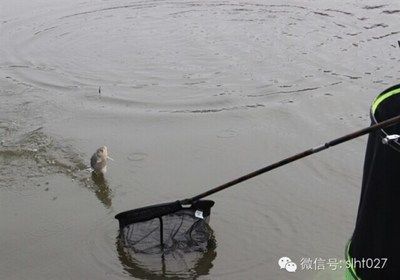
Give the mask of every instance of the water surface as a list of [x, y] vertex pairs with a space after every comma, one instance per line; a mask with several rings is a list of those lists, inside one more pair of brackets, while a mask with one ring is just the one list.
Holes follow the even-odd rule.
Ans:
[[[0, 5], [0, 219], [0, 279], [136, 279], [190, 278], [207, 279], [326, 279], [340, 275], [331, 271], [300, 270], [291, 274], [278, 268], [277, 260], [286, 255], [299, 264], [301, 258], [343, 259], [345, 245], [353, 230], [359, 195], [366, 138], [361, 138], [269, 173], [212, 196], [216, 203], [212, 211], [211, 223], [216, 243], [208, 252], [190, 259], [180, 258], [168, 259], [168, 270], [162, 269], [163, 264], [156, 255], [136, 261], [126, 258], [118, 242], [118, 225], [114, 215], [122, 211], [152, 204], [186, 198], [290, 155], [368, 125], [370, 103], [379, 92], [399, 81], [399, 4], [393, 0], [384, 3], [359, 1], [271, 1], [154, 1], [4, 0]], [[92, 153], [101, 145], [107, 145], [115, 161], [110, 163], [105, 180], [95, 181], [86, 169]]]

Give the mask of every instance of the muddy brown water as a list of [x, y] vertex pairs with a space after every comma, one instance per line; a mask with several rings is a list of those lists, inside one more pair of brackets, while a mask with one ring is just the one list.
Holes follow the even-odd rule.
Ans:
[[[127, 258], [118, 242], [118, 222], [112, 217], [119, 212], [151, 204], [185, 198], [295, 153], [368, 125], [370, 103], [379, 92], [399, 81], [399, 2], [392, 0], [381, 3], [377, 1], [240, 1], [87, 1], [5, 0], [0, 3], [0, 268], [0, 279], [338, 279], [342, 279], [342, 272], [326, 266], [324, 270], [302, 269], [300, 263], [303, 258], [343, 260], [345, 245], [353, 230], [359, 197], [366, 136], [261, 176], [209, 197], [215, 201], [210, 224], [214, 232], [215, 244], [208, 252], [194, 256], [171, 258], [162, 264], [158, 256], [149, 255], [137, 261]], [[115, 161], [109, 164], [105, 181], [94, 181], [86, 169], [91, 155], [100, 145], [107, 145]], [[283, 256], [291, 258], [299, 267], [293, 274], [279, 268], [278, 259]]]

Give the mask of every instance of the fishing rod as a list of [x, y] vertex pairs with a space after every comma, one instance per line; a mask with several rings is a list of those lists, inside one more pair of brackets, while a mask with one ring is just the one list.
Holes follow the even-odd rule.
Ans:
[[335, 139], [318, 146], [289, 157], [277, 162], [257, 170], [247, 174], [228, 182], [197, 195], [190, 198], [179, 201], [181, 205], [185, 205], [190, 204], [203, 198], [247, 180], [285, 165], [308, 156], [319, 152], [342, 143], [386, 127], [393, 125], [400, 122], [400, 115], [381, 122], [365, 128], [346, 135]]

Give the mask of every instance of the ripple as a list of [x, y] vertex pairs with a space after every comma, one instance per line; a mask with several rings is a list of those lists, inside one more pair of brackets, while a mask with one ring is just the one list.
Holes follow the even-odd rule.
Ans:
[[340, 10], [336, 9], [326, 9], [326, 11], [329, 11], [343, 14], [347, 15], [351, 15], [352, 17], [353, 13]]
[[376, 39], [380, 39], [390, 36], [395, 35], [400, 33], [400, 31], [395, 31], [379, 36], [374, 36], [371, 38]]
[[[6, 23], [5, 29], [8, 36], [2, 36], [6, 47], [3, 56], [7, 58], [7, 62], [0, 65], [8, 76], [22, 83], [54, 92], [64, 92], [76, 98], [85, 98], [119, 110], [127, 107], [149, 113], [199, 113], [204, 114], [235, 110], [245, 110], [264, 106], [261, 102], [247, 105], [239, 91], [235, 92], [231, 90], [239, 85], [251, 86], [246, 68], [255, 66], [241, 62], [233, 69], [227, 62], [230, 57], [240, 56], [241, 48], [226, 49], [222, 44], [230, 37], [216, 38], [220, 32], [225, 35], [223, 28], [215, 33], [214, 24], [223, 27], [225, 23], [238, 19], [260, 22], [262, 24], [277, 24], [269, 14], [288, 14], [297, 18], [305, 18], [309, 8], [298, 5], [272, 5], [256, 3], [237, 4], [233, 3], [210, 3], [142, 1], [128, 3], [121, 0], [116, 3], [72, 4], [67, 8], [54, 8], [39, 16], [23, 15], [16, 21]], [[205, 25], [200, 25], [203, 12], [218, 11], [223, 17]], [[101, 85], [103, 89], [100, 102], [97, 95], [87, 93]], [[221, 96], [230, 91], [229, 97], [221, 100]], [[177, 15], [182, 16], [178, 24], [175, 19]], [[258, 37], [254, 39], [266, 42]]]
[[317, 11], [312, 12], [317, 15], [329, 17], [333, 17], [333, 16], [328, 14], [328, 13], [319, 12]]
[[95, 13], [99, 13], [112, 10], [117, 10], [121, 9], [134, 8], [138, 9], [151, 8], [156, 6], [153, 4], [133, 4], [131, 5], [127, 5], [115, 6], [98, 9], [87, 11], [76, 13], [60, 17], [59, 19], [62, 19], [74, 17], [78, 16], [91, 14]]
[[135, 153], [130, 153], [127, 157], [128, 160], [133, 161], [144, 161], [148, 156], [148, 154], [146, 153], [137, 152]]
[[[16, 141], [4, 143], [0, 147], [0, 159], [3, 167], [0, 171], [2, 175], [7, 179], [3, 187], [8, 187], [11, 185], [6, 182], [14, 181], [23, 182], [27, 177], [32, 179], [42, 177], [47, 174], [63, 173], [68, 175], [75, 179], [82, 178], [80, 172], [86, 169], [86, 165], [80, 160], [81, 156], [75, 152], [68, 146], [63, 146], [58, 143], [52, 138], [43, 133], [42, 127], [26, 133], [22, 134]], [[18, 169], [14, 169], [13, 166], [18, 166]]]
[[250, 109], [262, 107], [265, 107], [265, 105], [261, 104], [249, 104], [251, 105], [237, 106], [223, 108], [213, 109], [209, 108], [190, 110], [179, 110], [171, 111], [171, 113], [183, 113], [200, 114], [213, 113], [217, 113], [225, 111], [231, 111], [243, 109]]
[[312, 91], [319, 89], [321, 87], [310, 87], [312, 88], [295, 89], [297, 90], [281, 91], [271, 92], [263, 94], [255, 95], [248, 95], [248, 97], [254, 97], [265, 96], [274, 95], [285, 94], [296, 93]]
[[377, 9], [382, 8], [386, 6], [388, 6], [384, 4], [382, 5], [367, 5], [363, 6], [363, 9], [371, 10], [372, 9]]
[[57, 141], [43, 132], [42, 128], [39, 128], [23, 134], [16, 138], [12, 142], [8, 141], [0, 145], [0, 178], [0, 188], [20, 194], [34, 191], [33, 186], [40, 187], [44, 177], [56, 174], [62, 174], [75, 181], [94, 192], [102, 204], [108, 209], [111, 205], [112, 192], [105, 179], [94, 178], [93, 181], [89, 179], [90, 175], [82, 155], [78, 153], [68, 144], [62, 144]]
[[393, 14], [400, 13], [400, 10], [396, 9], [397, 10], [386, 10], [382, 11], [382, 13], [387, 14]]
[[219, 138], [232, 138], [238, 135], [238, 131], [237, 131], [233, 129], [226, 129], [221, 131], [220, 131], [217, 136]]
[[[266, 106], [263, 97], [269, 95], [318, 90], [322, 84], [329, 84], [335, 80], [315, 81], [316, 70], [310, 64], [324, 65], [331, 62], [325, 60], [326, 50], [340, 56], [349, 49], [332, 41], [332, 37], [346, 41], [342, 29], [346, 28], [346, 36], [363, 36], [350, 16], [356, 16], [359, 11], [329, 8], [315, 8], [300, 5], [253, 3], [203, 2], [129, 1], [119, 0], [90, 3], [69, 4], [65, 7], [51, 6], [40, 15], [22, 14], [16, 19], [5, 21], [2, 26], [4, 31], [1, 35], [2, 46], [0, 70], [17, 83], [45, 90], [46, 95], [63, 94], [65, 102], [60, 106], [73, 107], [80, 101], [83, 109], [96, 110], [100, 108], [117, 112], [131, 112], [152, 114], [175, 113], [208, 114], [237, 110], [247, 110]], [[259, 88], [269, 80], [278, 80], [266, 94]], [[262, 36], [266, 28], [279, 31], [279, 35], [273, 40], [268, 36]], [[368, 25], [361, 26], [368, 30], [388, 27], [387, 22]], [[374, 34], [373, 40], [398, 34], [397, 30], [379, 36]], [[299, 90], [283, 91], [279, 90], [282, 85], [291, 86]], [[204, 16], [210, 13], [219, 15], [204, 23]], [[362, 6], [360, 9], [378, 9], [384, 6]], [[382, 13], [391, 14], [398, 11], [386, 8]], [[305, 46], [299, 46], [295, 41], [304, 38]], [[99, 97], [95, 92], [100, 85], [104, 89]], [[306, 78], [299, 80], [295, 73], [303, 73]], [[277, 60], [272, 66], [267, 62], [274, 56]], [[350, 42], [349, 45], [358, 47], [360, 42]], [[333, 32], [327, 26], [341, 27]], [[260, 98], [255, 102], [249, 102], [247, 98]], [[292, 64], [298, 58], [300, 63]], [[286, 49], [284, 56], [281, 49]]]
[[379, 24], [374, 24], [370, 26], [364, 26], [365, 29], [373, 29], [379, 27], [385, 28], [389, 26], [388, 25], [383, 23], [377, 23]]

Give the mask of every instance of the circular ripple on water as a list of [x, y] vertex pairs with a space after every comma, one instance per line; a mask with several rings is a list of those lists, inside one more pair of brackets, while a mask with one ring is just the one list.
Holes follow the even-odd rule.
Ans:
[[[190, 113], [208, 113], [247, 108], [258, 108], [252, 103], [238, 105], [238, 100], [243, 94], [240, 89], [252, 84], [251, 69], [239, 59], [249, 51], [249, 44], [239, 44], [244, 38], [248, 26], [235, 20], [239, 17], [248, 17], [252, 13], [258, 13], [261, 8], [248, 3], [248, 9], [239, 9], [241, 5], [226, 5], [222, 3], [206, 4], [188, 2], [176, 3], [153, 1], [114, 1], [112, 2], [76, 3], [53, 7], [40, 7], [40, 12], [19, 15], [17, 19], [5, 21], [2, 39], [4, 48], [0, 55], [6, 59], [1, 68], [18, 80], [43, 88], [54, 90], [72, 90], [76, 92], [88, 90], [95, 93], [101, 85], [101, 96], [111, 105], [130, 105], [147, 110], [155, 107], [163, 112]], [[208, 21], [203, 17], [209, 13], [219, 15]], [[271, 19], [276, 16], [266, 13], [265, 20]], [[275, 7], [284, 11], [288, 7]]]
[[[230, 110], [255, 109], [264, 107], [266, 97], [274, 94], [301, 93], [329, 85], [346, 76], [355, 76], [340, 66], [343, 73], [329, 72], [322, 79], [324, 65], [328, 65], [326, 54], [345, 55], [342, 51], [345, 47], [339, 38], [354, 33], [350, 30], [342, 31], [356, 20], [357, 16], [346, 12], [323, 8], [316, 10], [308, 7], [285, 5], [267, 5], [262, 3], [210, 2], [120, 1], [76, 2], [38, 7], [33, 11], [22, 12], [3, 21], [1, 37], [2, 45], [0, 70], [18, 81], [54, 91], [71, 90], [85, 97], [87, 101], [94, 101], [87, 96], [96, 95], [101, 86], [99, 95], [105, 98], [101, 101], [118, 107], [127, 106], [149, 111], [183, 113], [212, 113]], [[320, 76], [318, 82], [314, 81], [316, 76]], [[290, 86], [290, 90], [281, 89]]]

